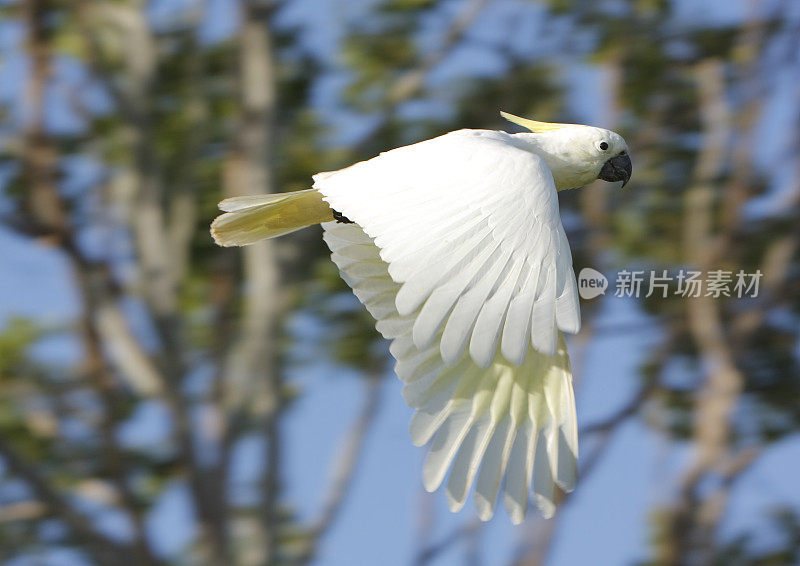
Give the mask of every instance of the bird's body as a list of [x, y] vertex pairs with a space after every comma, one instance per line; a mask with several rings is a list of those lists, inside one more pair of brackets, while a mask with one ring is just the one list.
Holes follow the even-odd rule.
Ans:
[[537, 133], [511, 134], [496, 131], [463, 130], [394, 150], [336, 172], [315, 175], [313, 189], [297, 193], [229, 199], [220, 204], [225, 213], [212, 225], [212, 234], [221, 245], [241, 245], [321, 222], [325, 239], [343, 278], [376, 320], [377, 330], [389, 340], [406, 401], [416, 412], [411, 423], [411, 438], [417, 446], [432, 442], [422, 477], [427, 490], [436, 490], [451, 469], [447, 484], [448, 503], [454, 512], [462, 507], [473, 483], [479, 517], [490, 519], [502, 483], [504, 505], [515, 524], [524, 519], [531, 487], [543, 515], [554, 511], [554, 485], [568, 491], [575, 485], [578, 444], [571, 372], [563, 332], [576, 333], [580, 326], [579, 305], [569, 246], [558, 213], [557, 190], [580, 186], [598, 177], [628, 180], [631, 165], [621, 136], [598, 128], [544, 124], [510, 117]]

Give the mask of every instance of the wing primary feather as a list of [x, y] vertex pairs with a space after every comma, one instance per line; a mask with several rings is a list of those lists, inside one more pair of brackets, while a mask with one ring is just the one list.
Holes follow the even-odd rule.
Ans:
[[[508, 272], [513, 263], [507, 255], [497, 250], [497, 258], [487, 270], [492, 272], [486, 274], [470, 289], [459, 298], [445, 324], [440, 344], [442, 356], [446, 363], [451, 365], [460, 358], [464, 351], [475, 326], [475, 322], [497, 282]], [[488, 367], [490, 360], [475, 360], [483, 367]]]
[[[492, 245], [491, 236], [486, 232], [477, 231], [466, 240], [460, 242], [459, 246], [446, 256], [446, 259], [430, 264], [427, 269], [418, 272], [403, 268], [402, 264], [397, 263], [398, 267], [393, 270], [390, 266], [390, 273], [394, 280], [404, 282], [398, 293], [397, 301], [398, 313], [403, 314], [410, 314], [420, 307], [423, 303], [437, 288], [440, 282], [458, 280], [457, 276], [469, 266], [471, 260], [481, 251]], [[417, 265], [421, 263], [418, 255], [413, 259]]]
[[511, 421], [511, 417], [507, 414], [497, 426], [487, 447], [486, 453], [478, 474], [475, 491], [475, 503], [479, 518], [483, 521], [487, 521], [492, 518], [503, 474], [514, 437], [515, 430]]
[[435, 491], [442, 482], [453, 459], [473, 423], [474, 418], [469, 407], [465, 405], [460, 409], [452, 413], [439, 429], [435, 435], [423, 469], [423, 481], [425, 489], [430, 492]]
[[417, 408], [422, 406], [428, 402], [431, 398], [452, 385], [458, 380], [469, 374], [469, 365], [467, 361], [463, 361], [459, 365], [444, 369], [443, 364], [431, 369], [428, 373], [416, 380], [407, 384], [403, 389], [402, 393], [408, 405], [413, 408]]
[[447, 491], [448, 503], [451, 511], [456, 512], [462, 508], [467, 498], [469, 491], [484, 455], [495, 428], [491, 415], [485, 412], [473, 426], [458, 453], [448, 480]]
[[[496, 355], [496, 351], [506, 314], [510, 304], [510, 299], [514, 290], [518, 285], [524, 261], [515, 261], [504, 281], [496, 291], [485, 303], [481, 309], [473, 328], [470, 340], [470, 355], [481, 367], [489, 367]], [[527, 343], [527, 336], [524, 341]]]
[[530, 271], [525, 284], [519, 294], [510, 301], [503, 330], [501, 345], [501, 351], [504, 357], [516, 365], [522, 365], [530, 346], [531, 323], [532, 311], [536, 293], [539, 274], [538, 266]]
[[481, 273], [481, 269], [487, 269], [498, 259], [495, 254], [498, 246], [496, 242], [484, 249], [467, 263], [463, 270], [464, 276], [454, 279], [435, 290], [427, 300], [420, 311], [414, 323], [413, 336], [415, 344], [421, 348], [430, 345], [434, 337], [453, 308], [458, 298], [473, 282], [477, 273]]
[[554, 493], [554, 482], [552, 474], [552, 470], [547, 449], [547, 438], [544, 430], [540, 429], [537, 435], [536, 452], [534, 458], [534, 471], [533, 486], [534, 496], [537, 506], [540, 510], [545, 518], [551, 518], [555, 512]]
[[452, 390], [456, 389], [455, 384], [435, 396], [424, 406], [418, 409], [413, 415], [409, 426], [409, 430], [412, 442], [416, 446], [422, 446], [428, 442], [438, 430], [447, 418], [455, 406], [460, 404], [451, 402]]
[[530, 421], [526, 421], [518, 430], [508, 460], [505, 484], [503, 496], [503, 502], [513, 524], [520, 524], [524, 519], [527, 510], [529, 494], [529, 480], [526, 476], [527, 451], [529, 443], [529, 435], [531, 431]]
[[556, 300], [556, 319], [558, 328], [564, 332], [574, 334], [578, 333], [581, 327], [580, 310], [578, 299], [578, 292], [574, 274], [571, 272], [566, 274], [567, 279], [565, 285], [564, 291]]
[[531, 343], [536, 350], [547, 355], [555, 355], [557, 336], [555, 325], [555, 273], [553, 267], [549, 267], [542, 271], [539, 276], [542, 287], [542, 291], [533, 304], [531, 319]]

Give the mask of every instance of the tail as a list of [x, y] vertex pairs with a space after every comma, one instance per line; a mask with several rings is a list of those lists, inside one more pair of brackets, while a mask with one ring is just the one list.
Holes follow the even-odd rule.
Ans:
[[211, 234], [215, 242], [221, 246], [241, 246], [290, 233], [310, 225], [333, 220], [333, 211], [315, 188], [296, 192], [235, 197], [224, 200], [219, 203], [219, 209], [226, 213], [217, 217], [211, 225]]

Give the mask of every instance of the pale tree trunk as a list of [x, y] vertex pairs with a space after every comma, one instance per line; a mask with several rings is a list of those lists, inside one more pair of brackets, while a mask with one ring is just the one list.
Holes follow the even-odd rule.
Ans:
[[[606, 182], [599, 181], [580, 191], [580, 206], [583, 219], [591, 233], [591, 237], [587, 239], [591, 258], [599, 258], [601, 250], [607, 250], [610, 241], [609, 226], [610, 217], [609, 204], [612, 190], [619, 190], [616, 184], [612, 185]], [[622, 58], [621, 47], [610, 54], [603, 67], [605, 77], [604, 86], [605, 93], [609, 101], [604, 113], [603, 126], [613, 130], [618, 126], [620, 115], [620, 94], [622, 78]]]
[[102, 308], [110, 299], [109, 273], [106, 267], [86, 257], [78, 244], [76, 229], [67, 213], [67, 204], [61, 196], [58, 185], [59, 159], [57, 148], [50, 136], [45, 121], [46, 98], [52, 73], [53, 57], [48, 18], [52, 17], [45, 2], [33, 0], [25, 4], [31, 69], [27, 89], [32, 118], [26, 128], [21, 159], [28, 192], [22, 211], [26, 231], [58, 247], [68, 259], [81, 301], [79, 332], [84, 354], [83, 370], [101, 405], [98, 424], [101, 450], [100, 460], [102, 468], [111, 481], [117, 499], [133, 525], [133, 546], [116, 543], [97, 532], [91, 522], [75, 509], [70, 499], [50, 484], [47, 477], [17, 455], [12, 444], [0, 438], [0, 451], [5, 465], [27, 483], [41, 503], [71, 531], [77, 540], [85, 542], [90, 553], [100, 564], [158, 564], [146, 538], [140, 503], [129, 486], [123, 454], [116, 437], [119, 414], [119, 384], [106, 360], [100, 321]]
[[[153, 84], [158, 62], [157, 42], [150, 29], [143, 5], [97, 4], [76, 0], [75, 5], [89, 68], [105, 85], [123, 122], [124, 138], [130, 148], [131, 161], [116, 172], [115, 181], [130, 188], [130, 194], [123, 204], [130, 212], [127, 220], [137, 254], [135, 266], [137, 277], [134, 284], [119, 285], [108, 276], [102, 282], [111, 299], [102, 300], [98, 315], [102, 338], [107, 342], [115, 365], [138, 394], [162, 398], [172, 412], [178, 459], [185, 470], [198, 522], [198, 532], [194, 555], [199, 564], [222, 564], [227, 562], [227, 527], [218, 509], [222, 491], [220, 478], [204, 469], [196, 454], [196, 434], [193, 429], [189, 403], [183, 391], [184, 380], [188, 372], [187, 347], [178, 298], [187, 273], [190, 231], [193, 227], [193, 204], [188, 182], [170, 198], [165, 190], [159, 158], [155, 150], [155, 136], [151, 105]], [[159, 347], [158, 355], [152, 360], [133, 336], [116, 300], [122, 291], [141, 298], [152, 321]], [[111, 29], [124, 56], [121, 70], [105, 59], [102, 37]], [[187, 143], [187, 160], [195, 159], [199, 140], [194, 137]], [[198, 107], [194, 119], [199, 122], [203, 109]], [[192, 101], [196, 105], [203, 103], [198, 95]]]
[[[690, 333], [698, 349], [706, 381], [697, 394], [694, 407], [693, 458], [679, 481], [678, 501], [668, 517], [666, 544], [662, 545], [658, 564], [672, 565], [713, 563], [717, 525], [723, 516], [733, 482], [760, 455], [760, 449], [738, 450], [732, 445], [732, 424], [733, 412], [741, 396], [745, 377], [737, 366], [736, 355], [726, 320], [723, 301], [706, 295], [686, 300], [686, 315]], [[750, 92], [749, 101], [737, 124], [727, 102], [724, 63], [713, 59], [698, 63], [695, 72], [700, 100], [700, 114], [703, 119], [703, 144], [694, 174], [694, 182], [686, 194], [685, 254], [692, 267], [704, 273], [720, 268], [719, 264], [730, 252], [742, 207], [748, 199], [751, 134], [760, 112], [757, 93]], [[715, 181], [721, 176], [728, 159], [728, 143], [733, 137], [734, 125], [740, 133], [740, 144], [733, 150], [734, 168], [729, 186], [723, 188], [722, 221], [719, 231], [714, 232], [715, 204], [719, 193], [714, 188]], [[760, 31], [756, 24], [745, 31], [741, 50], [753, 73], [759, 57]], [[720, 478], [718, 488], [708, 495], [699, 494], [699, 484], [710, 475]], [[748, 80], [755, 81], [757, 74], [748, 74]]]
[[[275, 241], [263, 241], [244, 248], [243, 314], [237, 338], [226, 361], [222, 384], [224, 409], [230, 414], [227, 447], [239, 423], [252, 419], [263, 436], [267, 455], [261, 482], [260, 512], [257, 519], [243, 518], [237, 521], [241, 526], [240, 533], [248, 533], [247, 540], [241, 543], [238, 564], [249, 565], [275, 564], [277, 553], [278, 511], [282, 461], [279, 424], [283, 402], [281, 398], [281, 377], [278, 366], [276, 342], [276, 323], [284, 311], [284, 293], [280, 281]], [[270, 6], [257, 2], [244, 2], [242, 28], [239, 34], [238, 63], [241, 112], [231, 153], [226, 166], [225, 191], [228, 196], [275, 192], [273, 169], [274, 156], [272, 148], [276, 102], [276, 74], [270, 29]]]
[[[763, 320], [769, 305], [763, 302], [758, 306], [736, 314], [730, 322], [725, 321], [724, 302], [707, 297], [698, 297], [687, 302], [686, 314], [690, 332], [700, 352], [702, 366], [708, 377], [698, 394], [695, 407], [694, 457], [679, 482], [679, 500], [668, 519], [667, 540], [659, 557], [659, 564], [710, 563], [715, 560], [715, 539], [718, 525], [724, 515], [734, 482], [761, 454], [763, 447], [737, 449], [731, 444], [733, 411], [741, 396], [745, 378], [736, 362], [736, 343], [751, 339]], [[685, 242], [686, 256], [697, 269], [705, 272], [720, 268], [720, 263], [734, 250], [736, 234], [740, 231], [742, 210], [752, 193], [752, 152], [755, 131], [764, 101], [761, 63], [766, 23], [760, 13], [760, 1], [751, 0], [750, 17], [740, 37], [738, 47], [738, 75], [743, 82], [739, 85], [745, 100], [742, 110], [734, 113], [728, 108], [724, 64], [716, 59], [697, 64], [696, 73], [703, 122], [704, 142], [691, 187], [687, 194]], [[768, 296], [775, 293], [781, 282], [794, 247], [783, 238], [768, 249], [763, 260], [765, 276], [761, 292]], [[731, 152], [732, 170], [719, 198], [712, 185], [722, 174], [729, 148], [727, 144], [730, 139], [739, 140]], [[715, 490], [705, 495], [699, 494], [699, 484], [711, 474], [720, 479]], [[720, 199], [719, 228], [717, 234], [712, 232], [715, 215], [714, 201]], [[732, 136], [734, 126], [739, 135]]]

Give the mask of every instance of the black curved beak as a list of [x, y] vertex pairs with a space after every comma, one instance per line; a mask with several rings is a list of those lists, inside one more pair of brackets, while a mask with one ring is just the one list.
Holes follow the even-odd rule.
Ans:
[[598, 178], [610, 182], [623, 181], [622, 188], [628, 183], [632, 173], [632, 165], [631, 160], [626, 151], [606, 161], [599, 174]]

